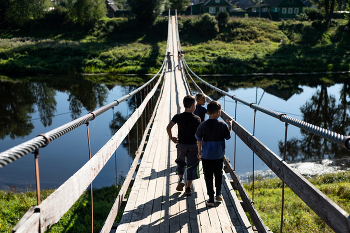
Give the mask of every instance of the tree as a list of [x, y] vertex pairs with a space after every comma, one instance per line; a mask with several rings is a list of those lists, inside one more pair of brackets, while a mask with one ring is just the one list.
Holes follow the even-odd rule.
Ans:
[[32, 0], [31, 2], [30, 9], [29, 9], [34, 20], [35, 19], [39, 19], [43, 18], [48, 11], [51, 6], [52, 6], [51, 1], [52, 0]]
[[328, 24], [332, 18], [334, 10], [337, 9], [339, 9], [340, 10], [343, 3], [342, 4], [342, 0], [313, 0], [313, 3], [318, 6], [318, 7], [325, 16], [326, 23]]
[[185, 10], [185, 7], [190, 5], [190, 0], [169, 0], [169, 1], [171, 5], [171, 9], [173, 10], [178, 9], [176, 10], [181, 11]]
[[106, 5], [104, 0], [77, 0], [74, 6], [77, 22], [81, 24], [82, 25], [88, 24], [92, 24], [98, 21], [98, 20], [106, 15], [107, 11]]
[[162, 0], [129, 0], [129, 5], [137, 20], [144, 23], [149, 24], [153, 23], [156, 18], [161, 12], [163, 5], [164, 1]]

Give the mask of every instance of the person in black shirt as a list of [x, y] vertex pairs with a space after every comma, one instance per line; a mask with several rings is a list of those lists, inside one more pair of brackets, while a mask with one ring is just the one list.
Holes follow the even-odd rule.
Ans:
[[194, 112], [194, 114], [200, 117], [201, 118], [201, 122], [204, 122], [205, 120], [205, 114], [207, 114], [207, 110], [204, 106], [206, 102], [206, 95], [202, 93], [197, 93], [195, 98], [197, 103], [196, 108]]
[[[184, 178], [185, 169], [187, 172], [187, 183], [185, 193], [187, 195], [191, 195], [192, 191], [191, 187], [192, 181], [199, 178], [199, 160], [197, 157], [198, 152], [197, 141], [195, 134], [199, 125], [202, 123], [199, 117], [193, 114], [195, 107], [195, 99], [192, 95], [188, 95], [184, 97], [183, 102], [185, 109], [184, 113], [176, 114], [171, 120], [166, 129], [169, 137], [177, 146], [177, 158], [175, 161], [177, 164], [177, 172], [179, 176], [179, 181], [176, 190], [178, 191], [182, 191], [185, 185]], [[172, 136], [171, 128], [176, 124], [178, 125], [178, 138]]]

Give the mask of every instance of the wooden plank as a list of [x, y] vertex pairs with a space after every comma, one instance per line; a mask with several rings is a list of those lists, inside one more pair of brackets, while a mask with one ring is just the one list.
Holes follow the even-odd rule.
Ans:
[[233, 208], [239, 222], [242, 227], [242, 230], [245, 232], [253, 233], [251, 224], [250, 223], [241, 205], [239, 200], [236, 195], [235, 192], [231, 186], [231, 185], [226, 175], [226, 173], [223, 178], [224, 178], [223, 181], [226, 191], [227, 192], [229, 201], [231, 201], [232, 205]]
[[[104, 166], [124, 139], [127, 134], [141, 114], [146, 105], [147, 102], [153, 94], [156, 89], [155, 87], [145, 99], [145, 101], [134, 113], [115, 135], [96, 153], [94, 157], [90, 160], [61, 186], [38, 206], [40, 209], [40, 228], [42, 232], [55, 223], [63, 216], [76, 201], [86, 189]], [[160, 80], [159, 78], [158, 83], [159, 85]]]
[[[139, 167], [139, 160], [141, 155], [141, 151], [146, 141], [147, 136], [146, 133], [143, 137], [138, 150], [137, 151], [133, 162], [129, 170], [125, 180], [121, 189], [120, 190], [118, 195], [106, 220], [102, 229], [101, 228], [101, 233], [109, 232], [112, 226], [121, 206], [122, 202], [124, 198], [130, 182], [135, 172], [137, 167]], [[160, 95], [155, 106], [154, 111], [146, 128], [145, 132], [148, 132], [151, 126], [156, 114], [159, 104], [161, 97], [161, 95]], [[164, 85], [163, 84], [160, 92], [162, 95], [162, 91], [164, 87]]]
[[40, 208], [39, 210], [36, 206], [32, 206], [21, 219], [16, 225], [13, 229], [12, 232], [21, 233], [28, 233], [35, 232], [35, 233], [39, 232], [39, 228], [40, 212]]
[[233, 121], [233, 129], [239, 137], [254, 153], [258, 155], [261, 160], [281, 179], [285, 182], [287, 186], [303, 200], [322, 220], [336, 232], [350, 232], [350, 221], [349, 214], [346, 212], [331, 200], [301, 175], [294, 171], [290, 166], [245, 129], [235, 121]]
[[[214, 231], [212, 231], [211, 224], [206, 204], [206, 188], [205, 183], [203, 186], [202, 180], [204, 180], [204, 175], [202, 169], [202, 165], [200, 162], [200, 168], [201, 172], [200, 174], [200, 178], [194, 181], [194, 184], [196, 188], [196, 192], [197, 196], [196, 201], [197, 208], [200, 221], [201, 232], [208, 233], [214, 232], [214, 233], [218, 232], [216, 228]], [[202, 190], [204, 189], [205, 191]]]
[[[174, 172], [176, 172], [176, 165], [175, 161], [177, 156], [176, 153], [176, 149], [175, 144], [170, 141], [170, 160], [169, 162], [171, 166], [169, 193], [170, 208], [169, 211], [169, 221], [170, 233], [176, 232], [180, 232], [179, 212], [178, 193], [176, 190], [178, 179], [178, 175]], [[176, 90], [176, 85], [175, 81], [174, 72], [171, 72], [170, 76], [171, 78], [171, 92], [170, 96], [171, 100], [170, 104], [171, 108], [171, 117], [178, 113], [179, 106], [177, 100], [178, 100]], [[176, 124], [173, 128], [173, 134], [177, 135], [178, 128]]]
[[191, 230], [192, 233], [198, 233], [202, 232], [200, 226], [200, 220], [198, 212], [196, 208], [196, 204], [197, 192], [196, 182], [194, 181], [192, 185], [193, 189], [193, 193], [191, 196], [187, 197], [187, 207], [189, 215], [189, 223]]
[[[224, 161], [225, 165], [228, 169], [230, 173], [231, 177], [234, 181], [237, 187], [241, 197], [245, 205], [246, 206], [250, 216], [252, 218], [253, 222], [259, 231], [260, 232], [268, 232], [269, 230], [265, 225], [263, 221], [257, 211], [252, 201], [246, 192], [236, 173], [234, 171], [231, 164], [230, 164], [228, 159], [225, 155]], [[243, 208], [239, 209], [238, 203], [236, 203], [237, 209], [242, 212], [244, 213], [244, 212]], [[227, 183], [228, 187], [231, 187], [228, 185]], [[231, 188], [233, 191], [232, 187]], [[237, 201], [239, 200], [234, 200]]]

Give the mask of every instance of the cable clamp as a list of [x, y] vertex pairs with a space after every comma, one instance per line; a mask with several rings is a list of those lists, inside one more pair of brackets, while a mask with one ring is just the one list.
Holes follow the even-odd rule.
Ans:
[[42, 148], [47, 146], [50, 142], [50, 138], [45, 134], [40, 134], [37, 136], [41, 136], [45, 138], [46, 140], [44, 147], [43, 145]]
[[252, 108], [252, 105], [256, 103], [251, 103], [250, 102], [249, 107]]
[[96, 114], [93, 112], [88, 112], [93, 115], [93, 121], [96, 117]]
[[347, 143], [350, 139], [350, 136], [345, 136], [343, 140], [342, 141], [342, 146], [347, 149], [350, 150], [350, 148], [347, 147]]
[[279, 120], [282, 121], [281, 118], [283, 115], [287, 115], [285, 114], [280, 114], [278, 117]]

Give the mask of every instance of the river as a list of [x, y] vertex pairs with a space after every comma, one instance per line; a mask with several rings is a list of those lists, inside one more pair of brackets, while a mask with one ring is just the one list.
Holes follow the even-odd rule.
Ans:
[[[1, 152], [60, 126], [86, 114], [123, 96], [136, 88], [136, 86], [87, 81], [64, 84], [60, 82], [30, 81], [8, 81], [2, 80], [0, 84], [1, 111], [0, 122], [0, 152]], [[245, 100], [288, 115], [297, 119], [304, 120], [342, 134], [349, 134], [350, 119], [349, 114], [350, 89], [347, 83], [315, 83], [306, 86], [303, 82], [281, 83], [278, 79], [267, 82], [263, 81], [247, 84], [239, 82], [235, 83], [235, 79], [227, 77], [228, 82], [219, 79], [217, 86]], [[312, 175], [341, 170], [346, 170], [350, 167], [349, 152], [340, 146], [326, 141], [301, 130], [294, 126], [288, 125], [286, 161], [304, 175]], [[40, 182], [42, 188], [57, 188], [89, 160], [87, 132], [87, 127], [83, 125], [53, 141], [47, 147], [39, 149]], [[114, 108], [114, 121], [112, 109], [99, 116], [89, 123], [92, 156], [110, 139], [115, 129], [119, 128], [135, 108], [135, 98], [125, 102]], [[121, 181], [122, 177], [126, 175], [136, 149], [136, 131], [135, 126], [130, 135], [129, 141], [126, 139], [93, 182], [93, 187], [98, 188], [111, 185]], [[20, 159], [0, 169], [0, 189], [34, 189], [35, 183], [34, 154], [28, 154]], [[255, 125], [255, 136], [279, 156], [283, 157], [283, 148], [285, 129], [285, 124], [279, 120], [257, 111]], [[226, 142], [226, 154], [236, 167], [236, 171], [243, 181], [250, 180], [253, 167], [253, 153], [237, 136], [236, 154], [234, 159], [234, 133], [232, 138]], [[253, 133], [254, 111], [245, 105], [237, 104], [237, 121], [249, 131]], [[233, 117], [235, 114], [235, 102], [227, 97], [221, 96], [217, 93], [209, 90], [202, 86], [204, 92], [209, 91], [211, 97], [221, 102], [223, 109]], [[254, 165], [255, 175], [261, 177], [274, 176], [258, 157], [254, 154]], [[144, 126], [142, 122], [138, 122], [140, 131]], [[138, 96], [137, 105], [141, 101]], [[209, 80], [214, 77], [204, 77]], [[141, 137], [139, 132], [139, 142]]]

